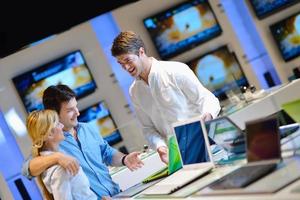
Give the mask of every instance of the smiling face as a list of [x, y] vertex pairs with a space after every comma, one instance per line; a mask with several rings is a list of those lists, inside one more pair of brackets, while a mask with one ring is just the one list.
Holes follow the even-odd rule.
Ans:
[[63, 132], [63, 128], [64, 126], [61, 122], [57, 121], [55, 124], [55, 125], [52, 129], [50, 135], [49, 133], [48, 139], [49, 139], [55, 144], [60, 144], [58, 143], [65, 139]]
[[143, 69], [143, 64], [141, 59], [138, 55], [132, 54], [123, 54], [119, 56], [117, 56], [118, 63], [122, 66], [122, 68], [125, 70], [132, 76], [136, 78], [143, 72], [144, 68]]
[[78, 122], [77, 117], [79, 116], [79, 112], [77, 106], [77, 102], [75, 98], [73, 98], [68, 102], [64, 102], [61, 104], [61, 108], [59, 114], [60, 122], [64, 125], [64, 129], [65, 131], [69, 131], [70, 130], [76, 126], [77, 126]]

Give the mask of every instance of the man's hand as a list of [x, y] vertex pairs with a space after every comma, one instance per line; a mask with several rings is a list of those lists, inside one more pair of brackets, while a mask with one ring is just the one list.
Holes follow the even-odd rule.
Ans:
[[59, 165], [60, 165], [67, 171], [72, 175], [74, 176], [78, 173], [79, 169], [79, 164], [78, 162], [74, 157], [63, 154], [64, 153], [57, 152], [58, 159], [57, 161]]
[[129, 154], [125, 157], [124, 162], [124, 164], [132, 171], [142, 167], [144, 164], [140, 159], [139, 157], [140, 153], [141, 152], [133, 152]]
[[165, 146], [161, 146], [157, 148], [157, 151], [160, 157], [161, 161], [165, 163], [166, 164], [168, 164], [168, 159], [169, 161], [168, 156], [168, 148]]
[[204, 113], [201, 117], [204, 121], [208, 121], [213, 119], [212, 115], [209, 113]]
[[109, 196], [102, 196], [101, 200], [110, 200], [113, 199]]

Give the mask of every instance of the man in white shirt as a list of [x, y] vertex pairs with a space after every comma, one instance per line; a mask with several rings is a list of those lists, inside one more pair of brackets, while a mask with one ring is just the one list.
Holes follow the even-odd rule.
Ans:
[[129, 31], [125, 31], [120, 33], [114, 40], [111, 50], [112, 54], [118, 61], [121, 66], [132, 76], [136, 78], [132, 84], [129, 92], [138, 120], [141, 125], [143, 133], [146, 137], [151, 147], [157, 150], [163, 162], [168, 163], [168, 151], [166, 143], [167, 136], [171, 134], [171, 124], [175, 122], [185, 120], [192, 117], [198, 116], [202, 116], [204, 120], [209, 120], [216, 117], [220, 110], [219, 100], [208, 90], [201, 84], [193, 72], [186, 64], [172, 61], [159, 61], [152, 57], [147, 57], [145, 46], [141, 38], [133, 32]]

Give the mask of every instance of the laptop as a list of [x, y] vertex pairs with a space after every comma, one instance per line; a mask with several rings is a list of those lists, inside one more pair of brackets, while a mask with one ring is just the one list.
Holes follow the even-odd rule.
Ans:
[[244, 188], [261, 178], [274, 171], [282, 160], [281, 158], [280, 137], [277, 117], [278, 116], [274, 115], [269, 117], [250, 121], [246, 123], [246, 152], [247, 164], [235, 170], [210, 184], [198, 193], [197, 194], [203, 195], [224, 194], [232, 192], [231, 190], [239, 189]]
[[142, 183], [148, 183], [155, 180], [165, 177], [172, 174], [178, 170], [182, 168], [182, 162], [180, 156], [179, 148], [175, 136], [170, 136], [168, 140], [168, 147], [169, 151], [168, 153], [169, 161], [168, 166], [156, 172], [143, 180]]
[[180, 156], [179, 148], [175, 136], [171, 136], [168, 140], [169, 156], [169, 162], [168, 166], [158, 171], [146, 178], [141, 182], [114, 196], [114, 198], [125, 198], [132, 197], [153, 185], [159, 182], [162, 178], [174, 173], [175, 172], [182, 168], [182, 162]]
[[148, 188], [140, 194], [144, 196], [159, 195], [168, 195], [173, 193], [196, 180], [204, 176], [210, 172], [214, 168], [214, 164], [210, 150], [209, 142], [206, 134], [204, 134], [203, 129], [205, 125], [201, 117], [197, 117], [184, 121], [172, 124], [173, 131], [174, 135], [173, 136], [177, 143], [180, 151], [180, 160], [182, 164], [182, 168], [171, 175], [160, 181], [154, 185]]
[[222, 148], [212, 149], [212, 151], [214, 156], [218, 151], [216, 150], [220, 150], [223, 148], [225, 150], [226, 154], [223, 158], [218, 158], [221, 159], [228, 159], [234, 155], [239, 154], [245, 153], [245, 136], [244, 131], [239, 128], [229, 117], [225, 116], [222, 116], [209, 121], [205, 121], [205, 126], [208, 136], [217, 146]]
[[292, 101], [282, 104], [281, 106], [284, 111], [289, 114], [294, 121], [298, 123], [300, 123], [300, 99]]

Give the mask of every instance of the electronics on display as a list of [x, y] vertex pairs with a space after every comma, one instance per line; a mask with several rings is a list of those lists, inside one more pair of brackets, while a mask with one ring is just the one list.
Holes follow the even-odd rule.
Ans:
[[95, 91], [97, 87], [95, 82], [90, 71], [82, 54], [81, 51], [77, 50], [61, 57], [55, 60], [22, 74], [17, 76], [12, 79], [15, 86], [20, 96], [25, 107], [27, 112], [39, 109], [43, 109], [42, 98], [43, 93], [46, 88], [52, 85], [63, 84], [67, 85], [76, 93], [77, 99], [79, 99]]
[[167, 59], [177, 55], [211, 39], [216, 37], [222, 33], [222, 30], [212, 9], [209, 4], [207, 0], [194, 0], [185, 2], [153, 16], [144, 19], [144, 24], [150, 35], [161, 58], [163, 59]]
[[282, 56], [285, 61], [288, 61], [300, 55], [300, 12], [297, 13], [282, 20], [270, 26], [271, 32], [276, 42]]
[[242, 86], [248, 86], [249, 84], [239, 63], [234, 53], [230, 52], [227, 46], [222, 46], [222, 47], [207, 53], [188, 62], [187, 63], [194, 72], [202, 84], [208, 89], [213, 92], [215, 96], [219, 98], [219, 100], [223, 100], [227, 98], [226, 91], [238, 89]]
[[78, 121], [81, 122], [86, 122], [90, 124], [94, 127], [94, 130], [97, 130], [107, 142], [111, 145], [113, 145], [123, 140], [122, 139], [122, 138], [112, 117], [107, 107], [103, 101], [100, 102], [95, 104], [81, 111], [80, 110], [80, 115], [78, 117]]
[[257, 17], [260, 19], [262, 19], [271, 15], [287, 7], [299, 2], [299, 0], [249, 0]]

